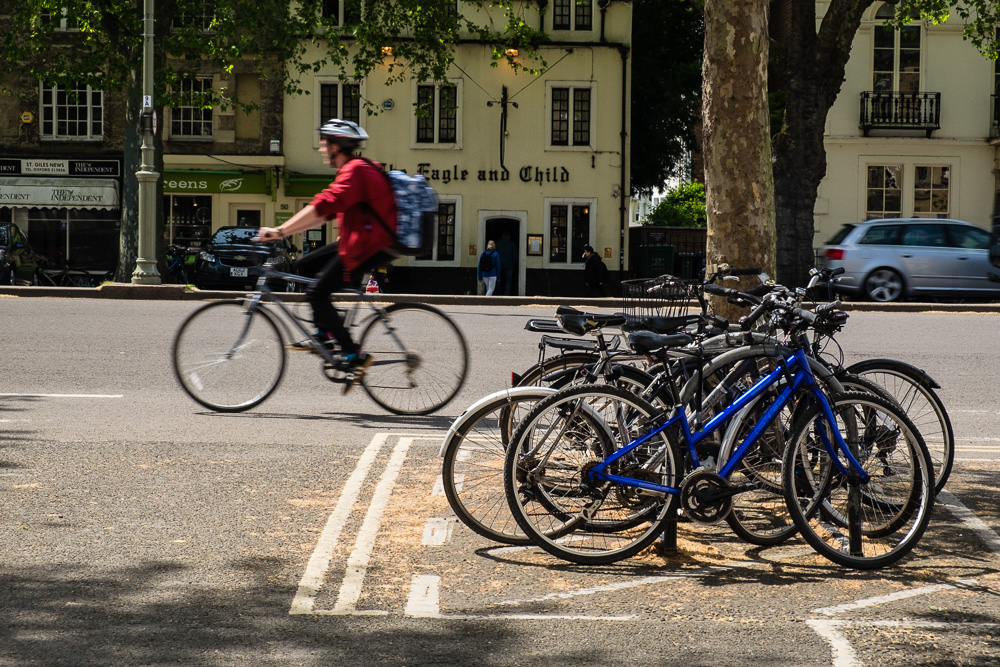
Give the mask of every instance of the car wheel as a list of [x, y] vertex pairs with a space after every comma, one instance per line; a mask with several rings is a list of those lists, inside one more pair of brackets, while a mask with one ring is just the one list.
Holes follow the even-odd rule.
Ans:
[[904, 291], [904, 282], [900, 274], [892, 269], [883, 268], [874, 270], [866, 279], [864, 285], [865, 294], [873, 301], [882, 302], [892, 302], [901, 298]]

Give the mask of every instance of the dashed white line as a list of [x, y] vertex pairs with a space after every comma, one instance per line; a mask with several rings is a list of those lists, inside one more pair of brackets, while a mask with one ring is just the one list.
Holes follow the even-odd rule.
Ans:
[[455, 520], [450, 518], [429, 518], [425, 525], [422, 537], [422, 545], [427, 546], [442, 546], [446, 544], [450, 541]]
[[413, 575], [408, 601], [404, 612], [407, 616], [418, 617], [439, 617], [439, 591], [440, 577], [433, 575]]
[[0, 393], [0, 397], [16, 397], [39, 398], [96, 398], [100, 399], [115, 398], [122, 398], [125, 396], [121, 394], [63, 394], [53, 393], [49, 394], [39, 393]]

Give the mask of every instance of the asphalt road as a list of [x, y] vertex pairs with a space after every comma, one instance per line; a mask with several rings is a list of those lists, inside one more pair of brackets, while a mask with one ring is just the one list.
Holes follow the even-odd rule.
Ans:
[[669, 665], [988, 665], [1000, 662], [1000, 512], [996, 494], [1000, 456], [996, 314], [916, 313], [855, 313], [839, 338], [848, 360], [892, 356], [921, 366], [938, 381], [955, 428], [959, 461], [930, 528], [910, 559], [879, 572], [847, 571], [815, 556], [799, 540], [771, 549], [747, 548], [722, 527], [681, 527], [678, 555], [650, 552], [624, 563], [598, 568], [571, 567], [535, 550], [496, 547], [455, 523], [444, 498], [435, 492], [440, 438], [453, 419], [477, 398], [505, 387], [510, 371], [524, 369], [537, 358], [537, 335], [522, 330], [526, 318], [550, 316], [553, 307], [441, 306], [459, 321], [473, 349], [472, 376], [460, 396], [436, 416], [405, 419], [384, 413], [360, 391], [345, 397], [323, 378], [313, 355], [293, 354], [284, 383], [266, 403], [245, 414], [208, 413], [185, 396], [171, 377], [169, 341], [192, 302], [0, 297], [0, 665], [377, 665], [573, 665], [627, 663]]

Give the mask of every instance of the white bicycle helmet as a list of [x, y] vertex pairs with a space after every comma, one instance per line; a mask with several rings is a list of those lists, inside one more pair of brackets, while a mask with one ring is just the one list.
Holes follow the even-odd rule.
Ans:
[[369, 135], [357, 124], [351, 121], [336, 119], [330, 119], [318, 128], [322, 139], [335, 143], [348, 150], [354, 150], [359, 147], [361, 143], [369, 138]]

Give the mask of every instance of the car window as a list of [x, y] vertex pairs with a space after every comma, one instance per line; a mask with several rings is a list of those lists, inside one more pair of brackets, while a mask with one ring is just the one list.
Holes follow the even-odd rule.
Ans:
[[898, 245], [900, 242], [901, 225], [878, 225], [870, 228], [859, 242], [860, 244], [877, 245]]
[[902, 244], [909, 246], [938, 247], [947, 247], [946, 234], [943, 226], [939, 224], [914, 224], [912, 225], [907, 225], [902, 238]]
[[988, 232], [977, 227], [970, 227], [958, 225], [953, 225], [948, 227], [950, 246], [954, 247], [970, 249], [988, 249], [990, 242], [990, 236]]
[[217, 231], [212, 240], [212, 244], [249, 244], [257, 234], [257, 228], [224, 228]]
[[847, 224], [842, 227], [833, 237], [831, 237], [827, 243], [829, 245], [836, 245], [842, 243], [848, 234], [854, 229], [855, 225]]

